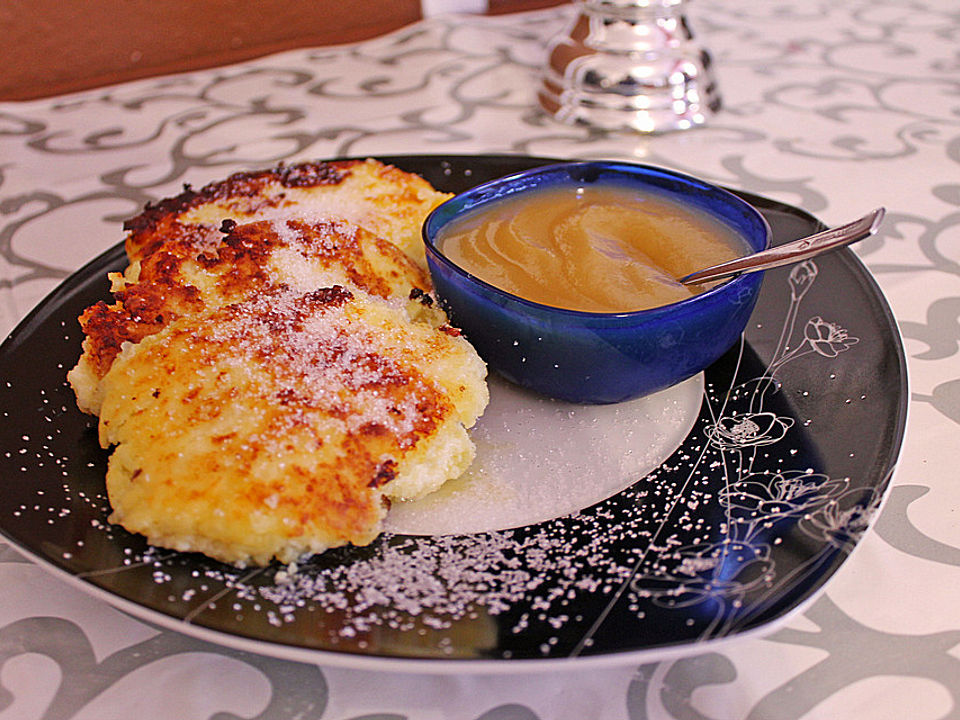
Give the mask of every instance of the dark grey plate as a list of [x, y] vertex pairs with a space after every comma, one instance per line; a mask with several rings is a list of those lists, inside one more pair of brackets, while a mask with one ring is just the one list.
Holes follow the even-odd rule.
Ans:
[[[575, 515], [508, 531], [451, 537], [383, 536], [369, 547], [332, 550], [289, 573], [281, 567], [241, 571], [195, 555], [160, 550], [109, 523], [104, 481], [107, 453], [98, 447], [95, 421], [79, 412], [64, 376], [80, 354], [81, 335], [76, 319], [84, 307], [108, 296], [107, 272], [124, 266], [123, 249], [117, 245], [70, 277], [29, 315], [0, 346], [0, 448], [0, 532], [11, 543], [64, 578], [142, 618], [208, 639], [281, 657], [363, 667], [426, 668], [432, 671], [541, 667], [537, 660], [580, 658], [613, 663], [704, 649], [701, 643], [767, 629], [813, 598], [845, 560], [867, 529], [885, 493], [902, 442], [907, 398], [905, 360], [895, 322], [873, 279], [850, 250], [839, 251], [806, 265], [770, 271], [744, 341], [706, 371], [703, 406], [692, 433], [666, 463], [618, 495]], [[548, 160], [513, 156], [402, 156], [383, 159], [424, 176], [438, 188], [453, 192]], [[817, 230], [819, 221], [793, 207], [747, 195], [769, 221], [777, 244]]]

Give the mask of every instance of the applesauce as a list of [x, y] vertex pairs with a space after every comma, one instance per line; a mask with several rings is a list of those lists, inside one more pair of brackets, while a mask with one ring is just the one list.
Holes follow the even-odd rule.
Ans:
[[682, 300], [705, 289], [681, 285], [676, 279], [696, 270], [750, 253], [749, 245], [736, 232], [707, 213], [687, 207], [655, 192], [644, 193], [598, 183], [578, 188], [550, 188], [524, 194], [522, 198], [506, 198], [451, 223], [438, 234], [437, 245], [450, 260], [483, 281], [518, 296], [544, 305], [588, 312], [617, 313], [646, 309]]

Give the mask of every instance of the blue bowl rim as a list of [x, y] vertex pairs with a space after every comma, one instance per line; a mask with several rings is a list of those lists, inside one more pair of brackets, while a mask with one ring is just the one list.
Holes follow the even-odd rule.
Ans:
[[[620, 161], [575, 161], [555, 163], [524, 170], [485, 182], [460, 193], [438, 205], [426, 216], [421, 228], [421, 235], [427, 251], [427, 258], [438, 261], [468, 281], [509, 302], [528, 307], [542, 313], [594, 321], [606, 319], [612, 321], [652, 318], [683, 308], [710, 302], [714, 297], [730, 290], [731, 286], [748, 284], [751, 279], [750, 274], [741, 274], [693, 296], [665, 305], [638, 310], [612, 313], [577, 310], [552, 306], [526, 299], [489, 283], [474, 275], [451, 260], [437, 247], [428, 231], [429, 226], [445, 207], [468, 196], [484, 192], [493, 187], [517, 181], [522, 178], [555, 172], [566, 168], [600, 166], [613, 169], [625, 169], [628, 173], [639, 170], [656, 173], [700, 187], [728, 200], [733, 204], [744, 209], [757, 220], [765, 232], [764, 249], [769, 247], [772, 235], [769, 224], [763, 215], [750, 203], [724, 188], [687, 174], [653, 165]], [[763, 275], [762, 271], [754, 274], [758, 280]]]

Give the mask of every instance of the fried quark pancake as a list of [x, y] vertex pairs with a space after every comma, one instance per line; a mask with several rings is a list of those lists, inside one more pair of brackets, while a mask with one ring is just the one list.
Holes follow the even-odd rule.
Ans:
[[[114, 303], [100, 302], [86, 309], [79, 319], [86, 336], [80, 361], [68, 376], [83, 411], [97, 414], [100, 403], [100, 382], [124, 343], [138, 342], [179, 318], [284, 287], [304, 291], [338, 284], [353, 287], [383, 298], [404, 300], [431, 287], [429, 276], [391, 243], [357, 226], [341, 220], [302, 221], [293, 218], [236, 225], [224, 222], [217, 243], [208, 242], [202, 251], [190, 243], [171, 242], [130, 265], [124, 274], [111, 274]], [[413, 305], [421, 315], [431, 310], [436, 325], [444, 324], [445, 318], [439, 310], [417, 303]]]
[[466, 431], [486, 406], [485, 365], [458, 331], [410, 321], [404, 307], [362, 291], [335, 286], [308, 291], [281, 288], [233, 303], [182, 316], [135, 344], [126, 344], [104, 378], [100, 425], [101, 445], [115, 447], [109, 462], [107, 489], [114, 511], [111, 520], [163, 547], [203, 553], [231, 564], [264, 564], [275, 558], [285, 562], [346, 543], [365, 544], [378, 535], [388, 499], [419, 497], [466, 470], [475, 451]]
[[217, 231], [224, 219], [239, 223], [292, 216], [306, 220], [332, 215], [361, 226], [370, 232], [391, 242], [426, 271], [426, 264], [420, 229], [426, 214], [451, 195], [437, 191], [421, 177], [371, 159], [305, 163], [259, 171], [237, 173], [222, 181], [209, 184], [196, 191], [188, 187], [179, 195], [148, 206], [141, 214], [125, 223], [127, 253], [131, 262], [141, 260], [158, 249], [172, 242], [202, 243], [205, 238], [218, 242]]
[[110, 275], [113, 300], [86, 308], [80, 319], [85, 335], [81, 359], [68, 375], [81, 409], [100, 416], [100, 444], [113, 448], [106, 476], [112, 521], [160, 546], [199, 552], [238, 565], [285, 561], [347, 543], [364, 544], [376, 537], [390, 500], [415, 499], [462, 473], [473, 459], [474, 447], [467, 433], [488, 402], [484, 362], [433, 303], [419, 231], [426, 214], [447, 197], [418, 177], [371, 160], [305, 164], [237, 175], [149, 206], [126, 225], [127, 269]]

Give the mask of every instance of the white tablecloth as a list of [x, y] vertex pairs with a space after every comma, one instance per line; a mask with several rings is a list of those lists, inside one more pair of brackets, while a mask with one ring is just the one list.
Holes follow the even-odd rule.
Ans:
[[510, 153], [577, 158], [616, 157], [663, 165], [799, 206], [833, 225], [884, 204], [889, 212], [880, 235], [856, 248], [880, 284], [902, 329], [912, 385], [907, 436], [889, 497], [875, 526], [811, 608], [771, 634], [737, 640], [706, 652], [637, 667], [569, 668], [533, 675], [401, 674], [296, 663], [236, 652], [142, 623], [54, 577], [0, 541], [0, 720], [83, 718], [268, 718], [520, 720], [593, 718], [751, 720], [853, 718], [930, 720], [960, 716], [960, 427], [960, 16], [953, 0], [841, 0], [834, 2], [702, 0], [691, 8], [692, 27], [713, 56], [725, 107], [704, 129], [652, 137], [599, 132], [557, 125], [534, 106], [545, 41], [565, 25], [572, 7], [501, 17], [437, 16], [389, 36], [355, 45], [291, 52], [244, 64], [27, 103], [0, 103], [0, 330], [4, 335], [68, 274], [121, 238], [119, 223], [149, 201], [249, 168], [306, 159], [415, 153]]

